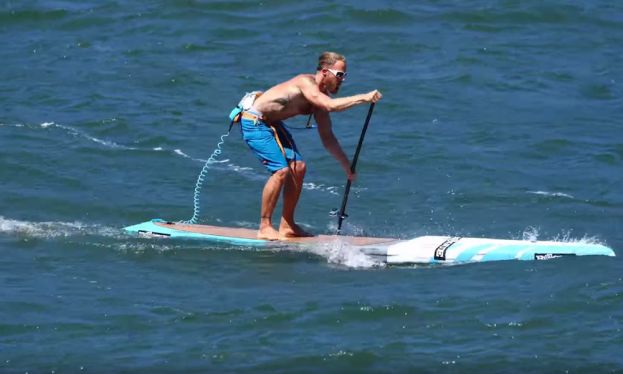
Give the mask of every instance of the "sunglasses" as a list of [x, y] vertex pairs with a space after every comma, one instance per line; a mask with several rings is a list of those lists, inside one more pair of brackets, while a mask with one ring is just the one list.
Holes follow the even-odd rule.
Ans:
[[347, 73], [342, 71], [331, 69], [325, 69], [328, 71], [332, 73], [337, 78], [343, 80], [345, 80]]

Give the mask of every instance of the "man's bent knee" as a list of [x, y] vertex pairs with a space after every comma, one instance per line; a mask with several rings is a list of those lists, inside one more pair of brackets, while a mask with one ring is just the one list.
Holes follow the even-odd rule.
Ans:
[[284, 167], [274, 172], [272, 176], [277, 178], [282, 179], [286, 177], [290, 172], [290, 168], [288, 167]]
[[298, 175], [304, 175], [306, 172], [306, 163], [303, 161], [294, 161], [292, 162], [291, 162], [290, 166], [293, 172]]

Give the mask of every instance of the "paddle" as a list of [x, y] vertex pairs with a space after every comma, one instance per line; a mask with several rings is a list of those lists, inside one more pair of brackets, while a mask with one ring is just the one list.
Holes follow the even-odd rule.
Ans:
[[[363, 142], [375, 104], [376, 103], [371, 103], [367, 115], [359, 140], [350, 168], [351, 173], [355, 173], [356, 166], [358, 158]], [[349, 193], [351, 185], [351, 181], [352, 180], [348, 179], [346, 184], [341, 206], [340, 210], [338, 213], [338, 226], [337, 230], [336, 235], [340, 235], [343, 219], [347, 217], [345, 213]]]

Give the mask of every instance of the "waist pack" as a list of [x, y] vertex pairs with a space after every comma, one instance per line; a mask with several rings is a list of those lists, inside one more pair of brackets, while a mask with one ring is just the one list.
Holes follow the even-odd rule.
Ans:
[[231, 122], [234, 123], [240, 122], [242, 112], [249, 110], [252, 106], [255, 101], [262, 93], [261, 91], [254, 91], [245, 94], [238, 104], [231, 112], [229, 116]]

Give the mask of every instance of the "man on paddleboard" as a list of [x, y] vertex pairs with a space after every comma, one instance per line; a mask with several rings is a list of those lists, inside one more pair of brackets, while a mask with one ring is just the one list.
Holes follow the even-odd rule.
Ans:
[[[348, 158], [342, 149], [333, 132], [330, 112], [342, 111], [363, 103], [374, 103], [381, 99], [381, 93], [377, 90], [362, 94], [339, 98], [332, 98], [338, 91], [346, 76], [346, 60], [344, 56], [334, 52], [323, 52], [319, 58], [316, 74], [300, 74], [261, 93], [255, 92], [245, 97], [238, 106], [243, 137], [249, 147], [268, 170], [272, 173], [263, 189], [260, 224], [257, 237], [261, 239], [274, 240], [303, 236], [310, 236], [294, 221], [294, 213], [301, 192], [306, 169], [306, 165], [298, 151], [294, 140], [282, 121], [297, 115], [314, 115], [320, 137], [324, 146], [341, 165], [349, 179], [353, 179]], [[272, 216], [282, 188], [284, 192], [283, 211], [278, 231], [272, 226]]]

